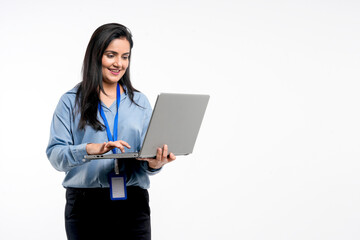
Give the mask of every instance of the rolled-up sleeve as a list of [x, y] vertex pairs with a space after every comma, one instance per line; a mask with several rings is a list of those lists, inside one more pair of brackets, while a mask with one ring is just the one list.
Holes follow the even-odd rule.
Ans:
[[56, 170], [66, 172], [77, 166], [81, 165], [85, 163], [84, 159], [84, 155], [86, 155], [86, 147], [87, 143], [83, 143], [78, 145], [74, 145], [74, 138], [72, 134], [71, 122], [72, 120], [72, 109], [70, 104], [66, 102], [63, 96], [60, 100], [57, 106], [52, 120], [50, 132], [50, 137], [48, 145], [46, 151], [47, 156], [49, 160], [52, 165]]

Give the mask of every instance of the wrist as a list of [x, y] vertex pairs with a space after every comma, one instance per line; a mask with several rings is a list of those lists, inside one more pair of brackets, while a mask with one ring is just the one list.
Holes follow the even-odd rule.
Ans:
[[150, 172], [154, 172], [159, 171], [162, 167], [162, 166], [159, 168], [155, 168], [151, 167], [148, 163], [148, 169]]
[[155, 164], [152, 162], [148, 162], [148, 169], [151, 171], [157, 171], [162, 168], [163, 165]]
[[86, 150], [87, 154], [96, 154], [96, 150], [95, 147], [96, 149], [96, 144], [92, 143], [88, 143], [86, 146]]

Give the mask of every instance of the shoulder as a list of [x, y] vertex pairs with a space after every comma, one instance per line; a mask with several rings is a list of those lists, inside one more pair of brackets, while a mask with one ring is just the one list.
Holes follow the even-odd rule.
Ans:
[[149, 101], [145, 94], [144, 94], [140, 92], [134, 92], [134, 102], [135, 102], [142, 107], [146, 109], [151, 108], [150, 102]]
[[64, 107], [72, 109], [74, 107], [76, 98], [77, 90], [78, 90], [78, 86], [75, 86], [75, 87], [63, 94], [60, 98], [59, 102], [58, 107]]

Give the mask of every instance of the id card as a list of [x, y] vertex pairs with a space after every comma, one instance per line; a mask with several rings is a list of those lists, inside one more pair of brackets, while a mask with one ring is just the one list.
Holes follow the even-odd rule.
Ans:
[[111, 200], [125, 200], [127, 199], [126, 184], [126, 179], [124, 175], [118, 175], [114, 173], [111, 173], [109, 176], [110, 190], [110, 196]]

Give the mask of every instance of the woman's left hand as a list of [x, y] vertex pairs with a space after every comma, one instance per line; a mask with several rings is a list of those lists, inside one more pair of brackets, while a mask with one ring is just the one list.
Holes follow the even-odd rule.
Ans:
[[166, 164], [175, 160], [176, 158], [176, 156], [172, 153], [168, 154], [168, 146], [164, 144], [163, 149], [159, 148], [157, 150], [156, 158], [137, 158], [137, 160], [147, 161], [150, 168], [155, 169], [159, 169]]

